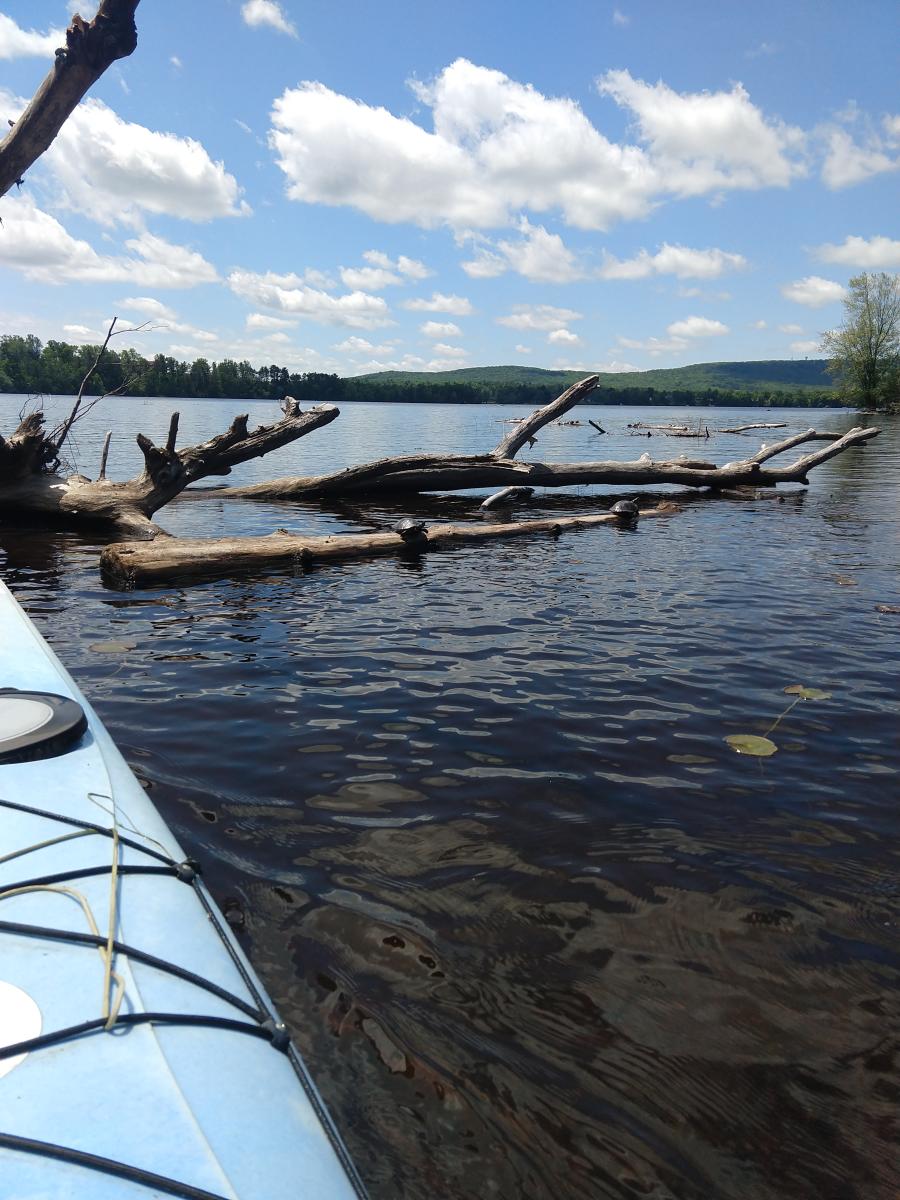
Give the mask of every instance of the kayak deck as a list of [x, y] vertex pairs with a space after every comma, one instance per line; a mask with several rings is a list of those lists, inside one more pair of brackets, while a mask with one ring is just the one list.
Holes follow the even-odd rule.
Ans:
[[[79, 702], [89, 725], [72, 749], [51, 758], [0, 764], [0, 1166], [4, 1194], [24, 1200], [58, 1196], [107, 1200], [153, 1195], [213, 1196], [239, 1200], [345, 1200], [365, 1192], [311, 1080], [253, 971], [201, 881], [76, 686], [5, 587], [0, 583], [0, 686], [55, 693]], [[146, 1174], [136, 1180], [91, 1161], [91, 1155]], [[71, 1154], [56, 1157], [32, 1143], [50, 1143]]]

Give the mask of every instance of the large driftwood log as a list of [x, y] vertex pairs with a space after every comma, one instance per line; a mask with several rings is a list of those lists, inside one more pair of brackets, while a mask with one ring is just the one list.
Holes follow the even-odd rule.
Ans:
[[291, 397], [285, 399], [281, 421], [248, 432], [246, 415], [236, 417], [229, 430], [203, 443], [175, 451], [177, 421], [173, 420], [165, 446], [158, 446], [142, 434], [136, 436], [146, 464], [142, 473], [129, 481], [116, 483], [103, 478], [93, 481], [79, 474], [64, 479], [48, 471], [60, 446], [43, 431], [43, 413], [31, 413], [8, 440], [0, 439], [0, 511], [11, 511], [111, 526], [120, 536], [151, 539], [165, 532], [151, 520], [152, 515], [192, 483], [211, 475], [228, 475], [232, 467], [285, 445], [336, 419], [340, 410], [328, 404], [302, 412]]
[[[833, 439], [829, 445], [786, 466], [763, 468], [762, 462], [808, 440], [822, 440], [822, 435], [811, 429], [769, 446], [749, 458], [717, 467], [715, 463], [686, 458], [654, 460], [648, 452], [633, 462], [607, 461], [571, 463], [522, 462], [497, 455], [511, 443], [506, 438], [492, 454], [466, 456], [428, 455], [394, 457], [319, 476], [283, 478], [236, 488], [216, 489], [217, 498], [241, 498], [269, 500], [318, 498], [351, 495], [444, 491], [513, 485], [558, 488], [587, 484], [638, 485], [670, 484], [719, 490], [739, 486], [769, 486], [793, 482], [808, 484], [807, 471], [851, 446], [861, 444], [879, 433], [877, 428], [855, 428], [843, 435], [824, 435]], [[549, 405], [534, 415], [547, 413]]]
[[[460, 544], [546, 534], [557, 537], [563, 530], [605, 525], [620, 527], [619, 518], [608, 513], [491, 524], [440, 524], [429, 526], [426, 535], [411, 545], [395, 532], [338, 535], [313, 537], [280, 530], [268, 536], [213, 539], [168, 538], [150, 542], [128, 542], [109, 545], [102, 551], [100, 563], [102, 580], [110, 587], [129, 589], [215, 577], [229, 576], [259, 569], [276, 568], [298, 571], [317, 563], [389, 555], [419, 553], [450, 548]], [[641, 512], [640, 520], [678, 513], [677, 504], [664, 503]]]
[[[577, 382], [552, 402], [536, 410], [500, 441], [494, 450], [483, 455], [451, 456], [440, 454], [396, 456], [316, 477], [297, 477], [278, 479], [236, 488], [216, 489], [217, 498], [282, 499], [313, 498], [374, 491], [447, 490], [442, 483], [419, 488], [410, 488], [405, 482], [393, 483], [394, 477], [412, 472], [438, 473], [459, 468], [490, 468], [495, 465], [519, 467], [513, 460], [516, 453], [527, 442], [534, 442], [537, 431], [576, 405], [598, 386], [599, 376], [594, 375]], [[483, 485], [492, 486], [494, 478], [486, 478]], [[483, 486], [476, 483], [457, 485], [461, 487]]]
[[102, 0], [96, 15], [89, 24], [75, 14], [66, 32], [66, 45], [57, 49], [54, 64], [27, 108], [0, 145], [0, 195], [5, 194], [13, 184], [20, 183], [25, 172], [48, 148], [71, 113], [89, 89], [112, 63], [131, 54], [138, 43], [134, 17], [139, 0]]

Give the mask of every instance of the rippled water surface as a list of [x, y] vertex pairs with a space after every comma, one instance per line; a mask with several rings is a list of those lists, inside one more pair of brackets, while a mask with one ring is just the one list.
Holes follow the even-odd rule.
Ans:
[[[311, 571], [126, 594], [101, 588], [95, 537], [0, 524], [2, 573], [84, 689], [183, 843], [196, 855], [293, 1030], [375, 1200], [451, 1197], [718, 1200], [896, 1200], [897, 1171], [898, 863], [900, 617], [875, 607], [900, 604], [900, 420], [880, 417], [881, 436], [813, 471], [810, 487], [752, 500], [694, 499], [672, 520], [463, 548], [422, 558], [365, 560]], [[396, 452], [490, 449], [522, 409], [348, 405], [336, 423], [234, 475], [240, 481], [323, 470]], [[788, 429], [686, 442], [630, 437], [627, 422], [697, 417], [696, 411], [589, 409], [610, 432], [600, 439], [589, 426], [546, 429], [532, 454], [553, 461], [698, 453], [723, 463], [806, 426], [843, 430], [862, 418], [835, 412], [702, 410], [709, 427], [786, 419]], [[159, 518], [175, 534], [265, 533], [280, 525], [317, 532], [382, 528], [405, 512], [474, 519], [477, 498], [358, 502], [326, 507], [204, 500], [175, 502]], [[122, 478], [136, 467], [135, 429], [163, 438], [172, 401], [133, 401], [82, 425], [76, 465], [93, 475], [105, 427], [115, 430], [110, 474]], [[182, 401], [181, 441], [206, 439], [231, 421], [233, 403]], [[594, 511], [609, 500], [584, 487], [566, 497], [537, 496], [533, 511]], [[768, 760], [736, 755], [723, 738], [768, 731], [780, 749]], [[801, 700], [775, 725], [797, 683], [827, 690], [830, 700]], [[0, 428], [9, 431], [22, 400], [0, 397]], [[275, 406], [252, 403], [251, 422], [272, 419]]]

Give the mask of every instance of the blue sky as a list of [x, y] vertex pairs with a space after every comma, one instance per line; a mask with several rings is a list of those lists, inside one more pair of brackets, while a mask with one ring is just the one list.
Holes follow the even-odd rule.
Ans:
[[[860, 269], [900, 271], [900, 7], [894, 0], [608, 4], [579, 0], [327, 2], [323, 0], [147, 0], [137, 8], [139, 48], [100, 80], [20, 190], [0, 199], [0, 331], [97, 342], [112, 316], [147, 330], [121, 338], [146, 354], [239, 359], [348, 374], [391, 368], [423, 370], [508, 363], [596, 370], [641, 369], [708, 361], [816, 356], [819, 335], [840, 321], [843, 287]], [[73, 6], [53, 0], [0, 0], [0, 98], [12, 118], [40, 84]]]

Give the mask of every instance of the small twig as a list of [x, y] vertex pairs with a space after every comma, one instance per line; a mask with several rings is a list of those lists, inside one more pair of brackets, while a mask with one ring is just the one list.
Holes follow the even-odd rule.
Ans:
[[99, 469], [98, 480], [104, 480], [106, 477], [106, 468], [112, 433], [111, 430], [106, 433], [103, 445]]
[[118, 318], [114, 317], [110, 325], [103, 343], [100, 347], [91, 366], [83, 378], [81, 382], [75, 403], [69, 416], [59, 429], [53, 431], [48, 440], [52, 441], [54, 450], [58, 454], [69, 432], [77, 417], [87, 385], [96, 371], [105, 352], [110, 339], [113, 335]]
[[107, 332], [105, 339], [96, 356], [94, 362], [82, 380], [75, 404], [66, 422], [52, 431], [48, 438], [57, 454], [75, 422], [88, 414], [95, 405], [107, 397], [126, 394], [134, 382], [147, 372], [142, 372], [119, 385], [94, 398], [82, 408], [83, 395], [88, 383], [98, 368], [110, 340], [114, 336], [132, 332], [142, 332], [157, 328], [148, 321], [134, 327], [115, 328], [118, 318], [114, 317]]

